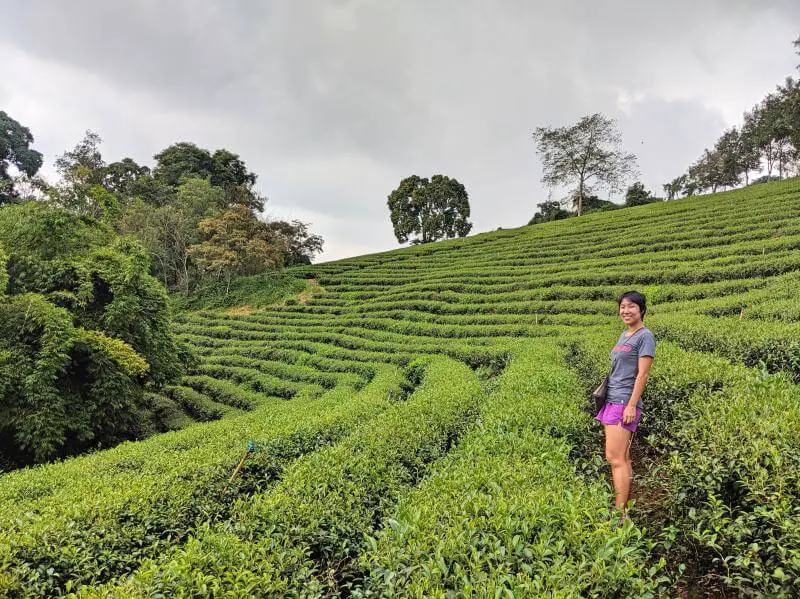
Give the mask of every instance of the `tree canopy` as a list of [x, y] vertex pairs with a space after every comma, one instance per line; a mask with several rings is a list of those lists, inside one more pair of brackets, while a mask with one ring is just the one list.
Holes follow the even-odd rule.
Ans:
[[199, 227], [201, 242], [189, 248], [189, 253], [196, 261], [203, 275], [218, 280], [222, 279], [229, 283], [233, 275], [252, 275], [280, 265], [282, 261], [281, 249], [276, 237], [267, 224], [257, 219], [250, 209], [243, 205], [239, 205], [222, 212], [219, 216], [200, 220]]
[[29, 177], [33, 177], [42, 165], [43, 158], [41, 153], [29, 147], [35, 142], [33, 136], [28, 128], [23, 126], [4, 111], [0, 111], [0, 205], [15, 201], [18, 196], [12, 176], [9, 172], [9, 168], [13, 167]]
[[573, 216], [569, 211], [563, 208], [560, 202], [556, 201], [546, 201], [538, 204], [539, 209], [528, 223], [530, 225], [557, 220], [559, 220]]
[[625, 206], [636, 206], [661, 201], [662, 198], [654, 197], [650, 191], [646, 189], [642, 182], [636, 182], [626, 189], [625, 202]]
[[542, 183], [550, 187], [574, 185], [575, 210], [579, 216], [583, 213], [584, 201], [588, 194], [598, 187], [614, 191], [620, 190], [627, 179], [636, 173], [636, 159], [634, 155], [623, 151], [621, 147], [621, 137], [616, 128], [616, 121], [597, 113], [583, 118], [575, 125], [563, 127], [537, 127], [533, 134], [543, 169]]
[[470, 215], [468, 195], [464, 186], [456, 180], [443, 175], [434, 175], [429, 179], [413, 175], [401, 181], [399, 186], [388, 197], [388, 205], [395, 235], [399, 243], [405, 243], [411, 239], [411, 243], [425, 243], [445, 238], [462, 237], [467, 235], [473, 225], [467, 220]]
[[[112, 227], [116, 232], [135, 236], [151, 257], [151, 272], [170, 291], [193, 292], [200, 281], [208, 276], [207, 268], [198, 262], [201, 253], [191, 250], [192, 246], [203, 243], [209, 248], [200, 226], [201, 221], [217, 219], [224, 213], [242, 206], [249, 210], [250, 220], [257, 220], [257, 212], [263, 209], [265, 200], [254, 189], [256, 177], [238, 155], [226, 149], [210, 151], [189, 142], [182, 142], [171, 145], [155, 155], [156, 165], [151, 169], [127, 157], [109, 164], [104, 160], [100, 147], [103, 140], [95, 133], [87, 131], [83, 139], [72, 149], [59, 156], [55, 163], [60, 176], [59, 182], [45, 191], [46, 200], [73, 213], [98, 219]], [[275, 220], [266, 223], [279, 259], [265, 258], [262, 269], [277, 269], [285, 265], [308, 263], [323, 249], [322, 237], [310, 233], [308, 223]], [[232, 221], [250, 231], [252, 224], [247, 218]], [[250, 271], [255, 266], [249, 261]]]
[[201, 148], [190, 142], [179, 142], [168, 147], [155, 155], [156, 165], [152, 173], [155, 181], [167, 186], [176, 187], [188, 178], [208, 179], [213, 186], [224, 189], [235, 198], [229, 204], [242, 204], [258, 210], [263, 209], [263, 200], [255, 195], [252, 190], [257, 178], [255, 174], [249, 171], [238, 155], [225, 149], [215, 150], [213, 154], [208, 150]]

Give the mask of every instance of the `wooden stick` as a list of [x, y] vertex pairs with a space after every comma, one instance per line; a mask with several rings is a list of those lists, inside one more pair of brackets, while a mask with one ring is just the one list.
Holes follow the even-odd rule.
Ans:
[[235, 477], [240, 471], [243, 466], [246, 459], [251, 452], [251, 449], [248, 447], [226, 484], [224, 491], [227, 492], [229, 484], [231, 484]]

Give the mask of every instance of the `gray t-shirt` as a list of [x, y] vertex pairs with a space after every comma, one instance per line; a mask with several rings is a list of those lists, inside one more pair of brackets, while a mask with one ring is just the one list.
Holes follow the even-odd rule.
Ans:
[[[644, 327], [635, 332], [629, 339], [624, 330], [617, 343], [611, 351], [611, 367], [607, 387], [606, 402], [625, 405], [630, 400], [638, 370], [638, 359], [643, 356], [655, 357], [656, 341], [654, 335], [648, 328]], [[641, 408], [641, 400], [636, 406]]]

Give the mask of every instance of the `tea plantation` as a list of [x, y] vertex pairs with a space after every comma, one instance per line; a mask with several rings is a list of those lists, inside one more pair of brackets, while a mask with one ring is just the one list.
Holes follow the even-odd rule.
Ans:
[[[290, 274], [316, 281], [314, 294], [261, 309], [187, 311], [178, 316], [180, 336], [194, 346], [202, 361], [192, 374], [151, 401], [175, 420], [176, 431], [69, 460], [0, 476], [0, 596], [157, 597], [188, 596], [634, 597], [673, 596], [792, 596], [800, 585], [800, 182], [788, 180], [702, 197], [672, 201], [293, 269]], [[634, 509], [624, 526], [610, 513], [611, 493], [599, 429], [584, 410], [586, 392], [608, 367], [608, 351], [622, 326], [616, 316], [615, 295], [632, 288], [645, 292], [651, 305], [645, 321], [659, 341], [635, 452]], [[251, 441], [255, 442], [238, 476], [227, 482]]]

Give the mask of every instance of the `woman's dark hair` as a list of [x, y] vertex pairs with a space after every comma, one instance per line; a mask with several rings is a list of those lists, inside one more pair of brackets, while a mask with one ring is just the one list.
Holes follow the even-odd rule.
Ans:
[[640, 313], [643, 320], [647, 310], [646, 301], [645, 296], [637, 291], [628, 291], [618, 296], [617, 301], [618, 307], [625, 298], [632, 302], [636, 304], [640, 309]]

